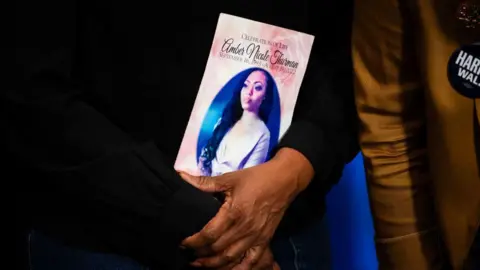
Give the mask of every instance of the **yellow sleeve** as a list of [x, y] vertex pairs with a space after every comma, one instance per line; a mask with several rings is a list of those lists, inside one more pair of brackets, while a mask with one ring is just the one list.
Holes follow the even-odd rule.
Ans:
[[432, 269], [441, 269], [444, 263], [443, 248], [437, 228], [431, 182], [428, 173], [425, 132], [424, 94], [419, 66], [415, 53], [415, 41], [416, 27], [407, 14], [409, 8], [404, 6], [401, 0], [356, 0], [353, 27], [353, 57], [355, 76], [355, 88], [356, 104], [360, 119], [360, 141], [365, 163], [372, 211], [376, 233], [376, 246], [380, 269], [394, 270], [399, 269], [415, 270]]

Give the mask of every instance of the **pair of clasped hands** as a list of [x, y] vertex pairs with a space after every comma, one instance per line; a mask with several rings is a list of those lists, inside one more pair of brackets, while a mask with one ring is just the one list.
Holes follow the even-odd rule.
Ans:
[[205, 192], [216, 193], [223, 193], [225, 197], [224, 202], [217, 214], [201, 231], [187, 238], [181, 243], [182, 247], [194, 250], [197, 258], [191, 266], [216, 269], [253, 270], [280, 269], [269, 248], [270, 241], [286, 210], [296, 196], [307, 187], [313, 175], [313, 169], [307, 159], [294, 149], [284, 148], [278, 151], [274, 158], [260, 165], [214, 177], [193, 176], [183, 172], [178, 172], [185, 181]]

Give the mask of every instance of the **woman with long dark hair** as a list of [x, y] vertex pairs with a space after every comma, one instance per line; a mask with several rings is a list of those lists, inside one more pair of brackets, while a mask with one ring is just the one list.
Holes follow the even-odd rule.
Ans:
[[199, 169], [202, 175], [210, 176], [214, 176], [244, 168], [251, 167], [263, 163], [268, 157], [270, 146], [270, 132], [267, 126], [267, 121], [273, 106], [275, 82], [272, 77], [266, 70], [259, 68], [252, 68], [238, 75], [245, 78], [240, 78], [239, 82], [234, 89], [232, 98], [228, 103], [223, 111], [221, 118], [218, 121], [210, 138], [202, 149], [199, 159]]

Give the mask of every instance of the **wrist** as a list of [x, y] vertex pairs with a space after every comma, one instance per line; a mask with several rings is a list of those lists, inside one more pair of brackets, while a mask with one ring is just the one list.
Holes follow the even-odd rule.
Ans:
[[276, 163], [278, 169], [282, 171], [282, 175], [287, 176], [284, 178], [290, 181], [295, 181], [296, 193], [297, 194], [303, 191], [310, 183], [314, 175], [314, 171], [313, 167], [307, 158], [301, 153], [294, 149], [285, 147], [280, 149], [272, 159], [272, 162]]

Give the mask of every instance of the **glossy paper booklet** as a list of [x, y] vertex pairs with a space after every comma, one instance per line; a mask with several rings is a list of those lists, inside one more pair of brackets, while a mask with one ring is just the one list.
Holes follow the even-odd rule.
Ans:
[[264, 162], [269, 158], [272, 150], [290, 126], [299, 91], [306, 69], [314, 39], [312, 35], [226, 14], [220, 14], [206, 67], [175, 164], [175, 169], [196, 175], [214, 176], [233, 171], [254, 166]]

